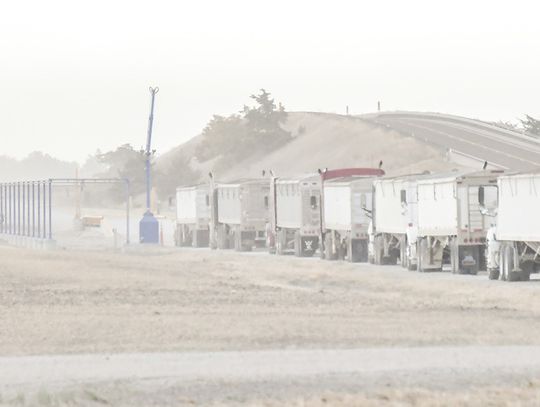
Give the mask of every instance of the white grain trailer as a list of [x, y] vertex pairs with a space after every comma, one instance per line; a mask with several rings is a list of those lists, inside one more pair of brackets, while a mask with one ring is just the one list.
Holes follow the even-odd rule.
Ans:
[[485, 242], [488, 229], [492, 227], [495, 219], [486, 212], [497, 208], [497, 179], [503, 170], [485, 170], [480, 172], [470, 173], [456, 172], [445, 175], [440, 175], [418, 181], [418, 241], [417, 245], [418, 259], [418, 267], [419, 271], [442, 270], [443, 262], [449, 262], [453, 273], [475, 274], [485, 267]]
[[370, 261], [376, 264], [395, 264], [399, 258], [401, 266], [413, 271], [417, 266], [416, 246], [417, 240], [418, 214], [417, 201], [417, 182], [428, 174], [411, 174], [411, 175], [380, 179], [374, 180], [373, 185], [374, 190], [373, 199], [372, 234], [372, 247], [373, 251], [370, 255]]
[[351, 168], [324, 172], [320, 174], [323, 180], [322, 191], [322, 213], [321, 244], [320, 249], [321, 257], [328, 260], [347, 259], [352, 262], [368, 262], [368, 246], [369, 238], [368, 231], [372, 215], [372, 200], [373, 182], [375, 178], [384, 175], [384, 171], [380, 169], [364, 168]]
[[[499, 279], [508, 281], [529, 280], [531, 272], [537, 272], [540, 268], [540, 217], [539, 213], [540, 203], [540, 173], [527, 173], [501, 176], [498, 180], [498, 193], [497, 226], [489, 231], [493, 236], [488, 235], [488, 269], [490, 279]], [[485, 213], [489, 211], [487, 197], [484, 191], [481, 201]]]
[[264, 246], [266, 241], [266, 226], [268, 222], [269, 210], [269, 193], [270, 187], [268, 179], [254, 179], [250, 180], [242, 180], [231, 183], [220, 183], [215, 186], [215, 196], [214, 201], [217, 206], [215, 233], [216, 231], [217, 248], [222, 249], [233, 248], [238, 251], [249, 251], [256, 247]]
[[270, 185], [270, 200], [269, 247], [270, 251], [281, 255], [292, 250], [296, 256], [307, 257], [311, 256], [318, 250], [321, 221], [321, 209], [320, 205], [321, 191], [321, 177], [318, 173], [294, 178], [272, 178]]
[[210, 202], [209, 189], [209, 185], [196, 185], [198, 186], [180, 187], [176, 189], [176, 220], [175, 241], [177, 246], [208, 247], [209, 243]]

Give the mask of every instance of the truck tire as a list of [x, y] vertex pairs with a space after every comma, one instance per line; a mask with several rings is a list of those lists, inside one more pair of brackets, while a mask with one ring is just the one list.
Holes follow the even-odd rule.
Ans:
[[521, 276], [519, 271], [513, 271], [514, 263], [514, 251], [513, 247], [509, 245], [505, 245], [503, 251], [504, 255], [503, 257], [504, 265], [503, 269], [505, 273], [505, 280], [511, 282], [520, 280]]
[[423, 267], [423, 263], [422, 259], [424, 254], [425, 240], [426, 239], [419, 238], [417, 242], [417, 270], [420, 272], [425, 272], [424, 268]]
[[519, 273], [519, 277], [520, 281], [530, 281], [530, 271], [526, 270], [522, 270], [517, 273]]
[[[417, 269], [417, 264], [418, 258], [414, 259], [417, 261], [413, 262], [412, 249], [411, 249], [409, 244], [407, 244], [406, 257], [406, 266], [407, 270], [412, 271], [418, 270]], [[415, 244], [414, 243], [415, 247], [414, 253], [419, 253], [416, 249], [417, 245], [417, 241]]]
[[243, 232], [239, 230], [235, 230], [233, 233], [234, 244], [234, 248], [236, 251], [243, 252], [251, 251], [252, 250], [252, 246], [250, 244], [246, 243], [244, 239]]
[[457, 274], [460, 272], [459, 267], [459, 247], [455, 239], [456, 238], [452, 238], [449, 245], [450, 249], [450, 257], [451, 271], [453, 274]]
[[337, 259], [341, 261], [342, 261], [345, 259], [347, 251], [345, 245], [342, 243], [341, 242], [338, 246], [337, 251]]
[[498, 280], [500, 276], [500, 272], [499, 269], [492, 269], [488, 270], [488, 278], [491, 280]]
[[182, 247], [187, 247], [191, 246], [191, 241], [190, 236], [189, 229], [186, 225], [182, 225], [179, 230], [178, 232], [178, 236], [179, 246]]
[[217, 232], [214, 227], [210, 227], [209, 234], [209, 246], [211, 250], [216, 250], [217, 248], [217, 243], [218, 239], [217, 236]]
[[301, 257], [301, 240], [300, 235], [298, 231], [296, 231], [294, 235], [294, 253], [296, 257]]
[[368, 243], [366, 239], [350, 239], [349, 247], [349, 251], [348, 258], [350, 262], [368, 262]]
[[382, 265], [383, 263], [383, 257], [382, 259], [383, 251], [382, 242], [383, 236], [379, 235], [375, 236], [373, 245], [374, 247], [374, 264], [378, 265]]
[[506, 281], [506, 277], [507, 273], [506, 268], [506, 261], [505, 256], [506, 246], [507, 245], [503, 244], [500, 246], [499, 255], [499, 279], [502, 281]]
[[229, 236], [228, 236], [226, 231], [225, 230], [225, 226], [221, 225], [220, 224], [217, 228], [217, 245], [218, 249], [226, 250], [226, 249], [230, 248], [229, 241]]
[[404, 236], [400, 237], [400, 263], [401, 267], [406, 268], [407, 268], [407, 256], [406, 252], [407, 244], [407, 239], [405, 234]]
[[326, 243], [325, 245], [326, 239], [326, 234], [321, 234], [319, 238], [321, 243], [321, 245], [319, 248], [319, 256], [321, 260], [325, 260], [326, 252]]
[[383, 258], [383, 261], [385, 265], [397, 265], [397, 263], [399, 256], [399, 249], [391, 249], [389, 250], [389, 254], [388, 256]]
[[530, 276], [531, 274], [534, 270], [535, 265], [533, 261], [527, 260], [529, 261], [524, 261], [520, 262], [520, 270], [521, 268], [520, 275], [520, 280], [523, 281], [528, 281], [530, 280]]
[[366, 263], [368, 262], [369, 254], [369, 249], [368, 247], [369, 243], [368, 239], [363, 239], [358, 242], [359, 248], [359, 262], [363, 262]]
[[334, 252], [333, 247], [332, 240], [332, 236], [331, 232], [325, 234], [324, 251], [324, 258], [331, 261], [333, 260], [337, 260], [337, 253]]
[[278, 230], [276, 234], [275, 247], [275, 251], [276, 255], [284, 255], [284, 247], [283, 240], [284, 242], [283, 234], [286, 233], [282, 230]]
[[417, 269], [417, 265], [412, 263], [411, 259], [407, 256], [406, 261], [406, 267], [408, 271], [416, 271]]

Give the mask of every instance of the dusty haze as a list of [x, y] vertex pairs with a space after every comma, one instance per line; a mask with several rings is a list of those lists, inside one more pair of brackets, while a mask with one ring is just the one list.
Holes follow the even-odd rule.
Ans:
[[37, 149], [64, 160], [83, 160], [98, 147], [106, 151], [128, 141], [138, 148], [144, 142], [147, 119], [149, 85], [160, 85], [155, 122], [156, 148], [162, 153], [199, 133], [213, 113], [230, 114], [261, 86], [270, 90], [289, 110], [341, 112], [349, 105], [352, 113], [374, 111], [379, 99], [384, 109], [439, 111], [490, 120], [514, 120], [525, 113], [540, 115], [536, 96], [540, 89], [537, 74], [540, 67], [539, 53], [540, 29], [536, 20], [538, 5], [534, 1], [497, 2], [465, 2], [394, 1], [362, 2], [276, 1], [266, 7], [247, 1], [152, 2], [130, 1], [79, 3], [55, 0], [50, 2], [28, 1], [13, 2], [4, 6], [0, 18], [0, 61], [3, 73], [0, 83], [0, 130], [3, 141], [9, 141], [8, 154], [20, 158]]

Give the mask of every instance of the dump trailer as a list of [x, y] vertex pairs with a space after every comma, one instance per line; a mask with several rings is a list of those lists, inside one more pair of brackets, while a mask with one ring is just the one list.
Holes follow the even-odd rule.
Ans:
[[417, 265], [416, 249], [418, 221], [417, 194], [417, 181], [430, 175], [424, 174], [411, 174], [411, 175], [373, 180], [373, 209], [371, 233], [371, 245], [370, 262], [377, 264], [396, 264], [399, 258], [401, 266], [411, 270], [416, 269]]
[[208, 247], [209, 243], [210, 200], [209, 193], [209, 185], [196, 185], [198, 186], [179, 187], [176, 191], [176, 220], [175, 241], [177, 246]]
[[456, 172], [445, 175], [439, 175], [418, 181], [418, 240], [417, 244], [418, 266], [419, 271], [442, 270], [444, 262], [450, 263], [452, 273], [475, 274], [480, 270], [485, 268], [485, 243], [487, 231], [493, 226], [494, 218], [487, 213], [496, 209], [497, 205], [497, 177], [502, 174], [502, 170], [485, 170], [476, 173]]
[[[531, 272], [538, 272], [540, 268], [540, 217], [537, 213], [540, 206], [540, 173], [524, 173], [522, 174], [505, 175], [498, 178], [498, 192], [497, 225], [488, 231], [488, 264], [489, 278], [510, 281], [529, 281]], [[488, 197], [484, 191], [481, 201], [484, 213], [490, 213]]]
[[272, 177], [270, 188], [270, 200], [269, 249], [271, 253], [284, 254], [292, 251], [296, 256], [305, 257], [311, 257], [318, 250], [321, 221], [321, 178], [320, 174], [311, 174], [293, 178], [280, 178]]
[[215, 206], [215, 223], [214, 228], [216, 236], [216, 245], [218, 249], [234, 249], [238, 251], [250, 251], [255, 247], [264, 247], [266, 240], [266, 226], [268, 222], [269, 196], [270, 185], [268, 179], [248, 179], [227, 183], [215, 183], [215, 192], [213, 202]]
[[368, 246], [369, 238], [368, 231], [372, 215], [372, 200], [373, 182], [375, 178], [384, 175], [384, 171], [380, 169], [364, 168], [352, 168], [346, 169], [322, 172], [322, 218], [320, 254], [322, 258], [329, 260], [346, 259], [352, 262], [368, 262]]

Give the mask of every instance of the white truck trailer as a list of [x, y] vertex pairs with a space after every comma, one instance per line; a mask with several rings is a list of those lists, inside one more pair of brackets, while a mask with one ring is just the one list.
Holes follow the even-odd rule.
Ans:
[[[445, 175], [439, 175], [418, 181], [418, 240], [417, 247], [418, 267], [419, 271], [442, 270], [443, 262], [449, 262], [453, 273], [475, 274], [485, 267], [485, 243], [487, 231], [492, 227], [495, 219], [486, 213], [497, 208], [497, 179], [503, 170], [485, 170], [476, 173], [456, 172]], [[480, 204], [483, 199], [484, 205]]]
[[208, 247], [209, 243], [210, 202], [208, 185], [196, 185], [198, 186], [179, 187], [176, 191], [176, 220], [175, 241], [177, 246]]
[[215, 184], [214, 199], [210, 200], [216, 206], [213, 208], [215, 216], [211, 216], [215, 222], [213, 229], [216, 235], [216, 246], [220, 249], [233, 248], [238, 251], [249, 251], [256, 247], [264, 247], [266, 240], [266, 226], [268, 222], [269, 210], [269, 193], [270, 187], [268, 179], [249, 179], [228, 183], [221, 183]]
[[[498, 279], [509, 281], [529, 281], [531, 272], [537, 272], [540, 268], [540, 218], [537, 214], [540, 207], [540, 173], [526, 173], [522, 174], [505, 175], [498, 178], [498, 191], [497, 226], [488, 231], [488, 269], [490, 279]], [[484, 191], [480, 198], [484, 213], [488, 213], [490, 209], [487, 195]]]
[[401, 266], [413, 271], [417, 266], [416, 250], [418, 219], [417, 196], [417, 182], [428, 174], [412, 174], [411, 175], [373, 180], [373, 208], [371, 237], [372, 245], [372, 253], [370, 253], [370, 262], [377, 264], [395, 264], [399, 258]]
[[321, 193], [321, 177], [318, 173], [292, 178], [279, 178], [273, 177], [270, 183], [270, 216], [268, 245], [271, 253], [284, 254], [292, 250], [296, 256], [305, 257], [311, 257], [318, 250], [321, 221], [321, 207], [320, 203]]
[[347, 259], [351, 262], [368, 262], [368, 246], [369, 238], [368, 231], [372, 215], [372, 200], [373, 182], [375, 178], [384, 175], [384, 171], [380, 169], [364, 168], [351, 168], [322, 172], [321, 175], [323, 181], [322, 188], [322, 220], [320, 253], [322, 258], [329, 260], [342, 259]]

